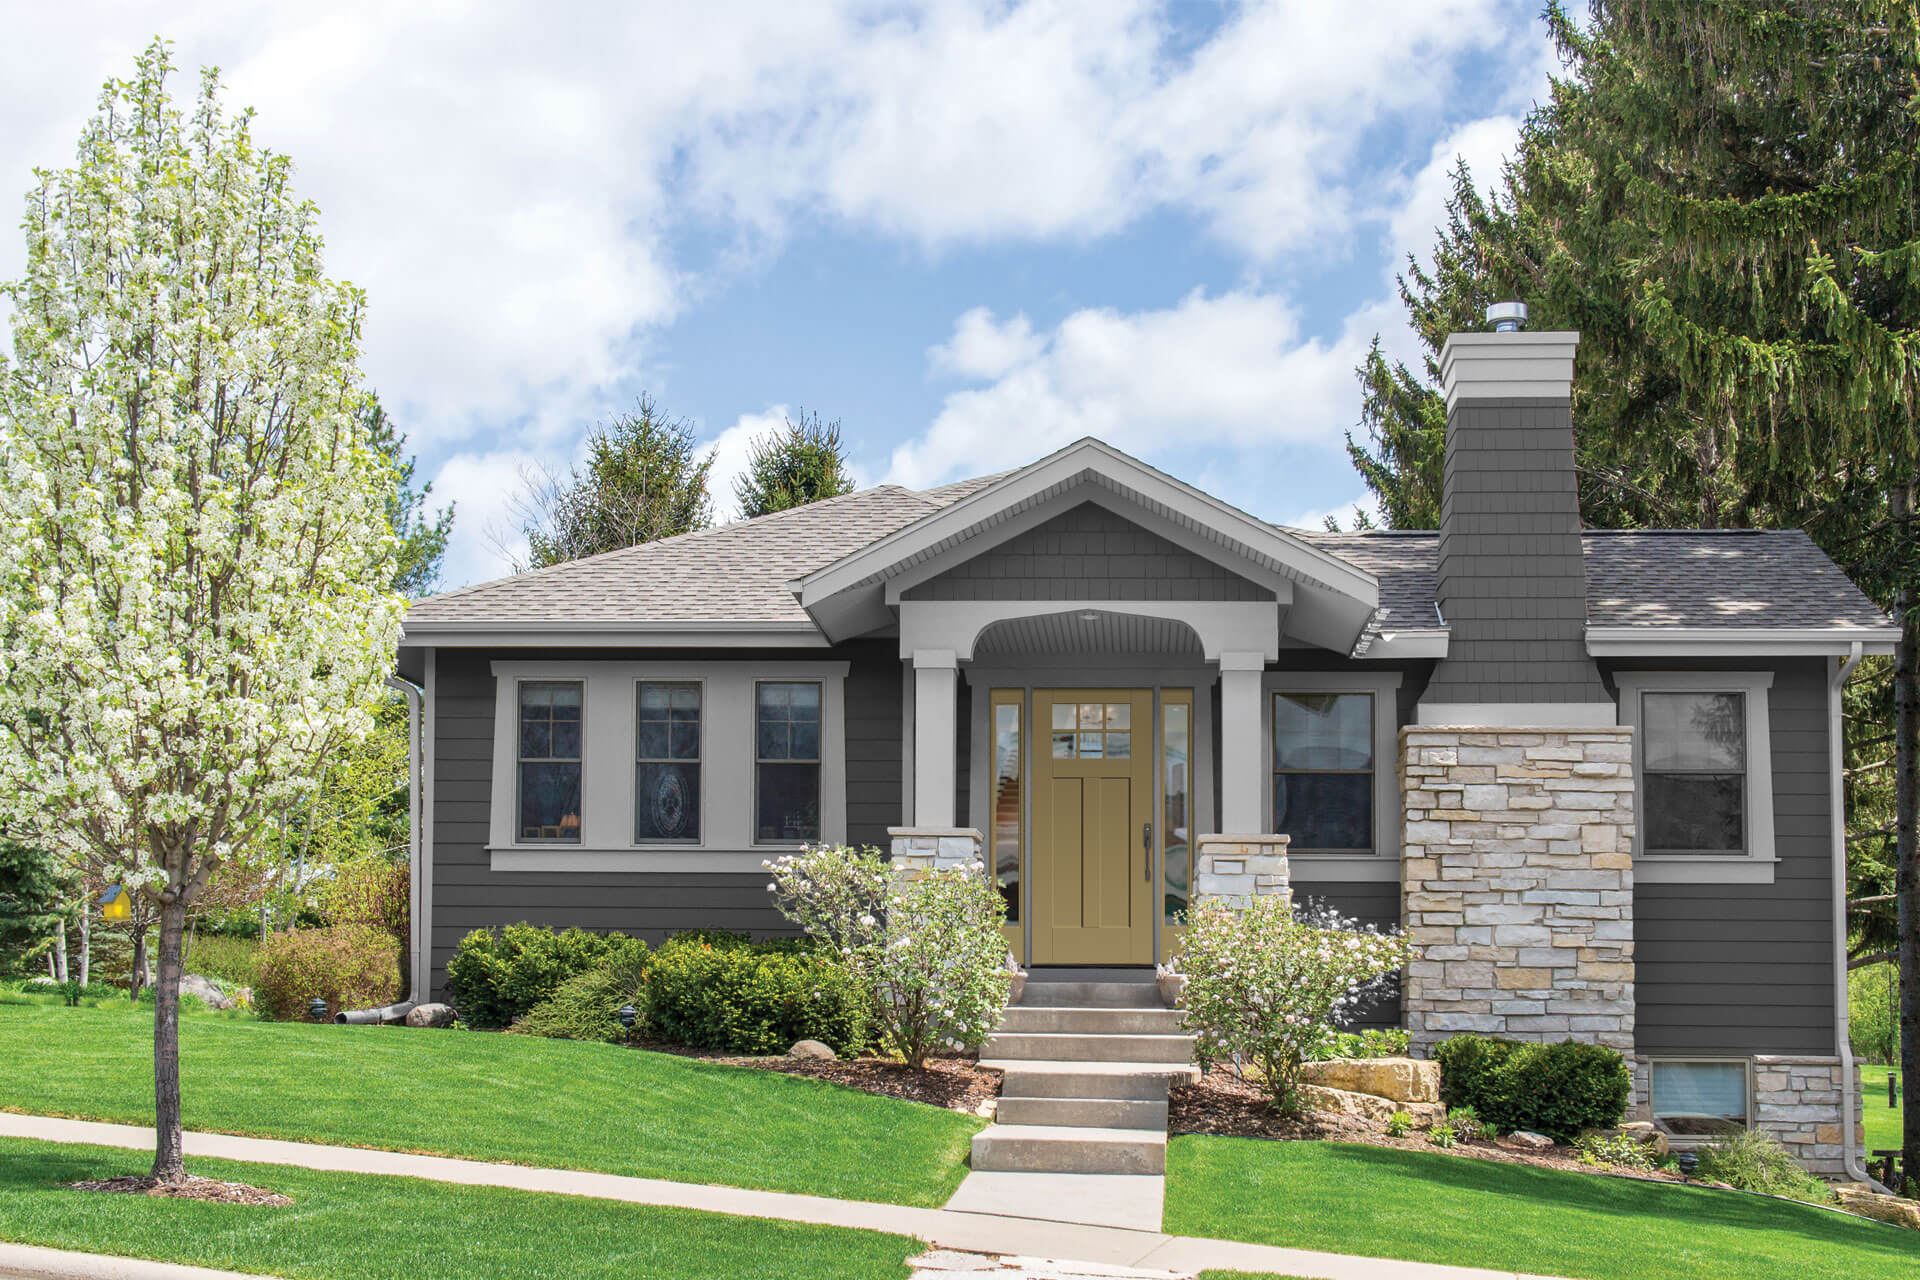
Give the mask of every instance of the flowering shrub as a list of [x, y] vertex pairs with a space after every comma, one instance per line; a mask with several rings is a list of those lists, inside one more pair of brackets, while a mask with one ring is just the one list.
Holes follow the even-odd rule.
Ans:
[[781, 911], [821, 941], [853, 973], [872, 1005], [874, 1028], [883, 1044], [915, 1068], [923, 1065], [928, 1054], [945, 1044], [976, 1050], [996, 1026], [1008, 997], [1010, 971], [1006, 966], [1003, 900], [981, 861], [897, 881], [887, 861], [872, 849], [820, 848], [767, 863], [773, 877], [769, 886]]
[[1218, 900], [1202, 900], [1191, 906], [1179, 966], [1188, 979], [1183, 1002], [1204, 1059], [1234, 1058], [1254, 1065], [1272, 1104], [1286, 1113], [1298, 1110], [1297, 1085], [1302, 1063], [1324, 1052], [1337, 1033], [1337, 1018], [1408, 963], [1408, 945], [1403, 935], [1363, 927], [1325, 908], [1295, 919], [1284, 899], [1261, 895], [1239, 912]]
[[346, 925], [322, 929], [305, 929], [274, 935], [260, 948], [254, 998], [262, 1014], [278, 1020], [306, 1018], [308, 1001], [318, 996], [326, 1002], [329, 1016], [346, 1009], [383, 1006], [399, 998], [398, 945], [383, 931], [362, 926]]

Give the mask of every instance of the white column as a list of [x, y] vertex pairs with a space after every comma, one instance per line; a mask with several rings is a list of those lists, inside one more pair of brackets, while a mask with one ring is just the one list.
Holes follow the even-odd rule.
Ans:
[[1221, 758], [1219, 762], [1222, 801], [1220, 831], [1229, 835], [1249, 835], [1263, 832], [1267, 825], [1262, 814], [1263, 773], [1261, 686], [1266, 657], [1261, 653], [1223, 652], [1219, 661], [1221, 684]]
[[957, 661], [953, 650], [914, 650], [914, 758], [913, 763], [914, 827], [924, 829], [952, 828], [955, 822]]

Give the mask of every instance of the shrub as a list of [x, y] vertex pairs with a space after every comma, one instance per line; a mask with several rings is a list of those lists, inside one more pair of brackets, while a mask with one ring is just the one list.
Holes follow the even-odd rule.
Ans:
[[1486, 1130], [1486, 1126], [1482, 1123], [1473, 1107], [1469, 1106], [1453, 1107], [1447, 1112], [1445, 1120], [1457, 1133], [1461, 1139], [1470, 1141], [1482, 1136]]
[[378, 1006], [393, 1002], [399, 997], [397, 943], [383, 931], [355, 926], [340, 926], [274, 935], [259, 949], [254, 997], [256, 1006], [267, 1016], [281, 1019], [304, 1018], [308, 1001], [318, 996], [326, 1001], [330, 1015], [345, 1009]]
[[447, 965], [449, 999], [465, 1023], [478, 1028], [504, 1028], [553, 994], [564, 980], [645, 952], [644, 942], [620, 933], [599, 934], [576, 928], [558, 931], [520, 922], [498, 930], [475, 930], [464, 937]]
[[1295, 919], [1283, 898], [1258, 894], [1246, 908], [1236, 911], [1218, 899], [1201, 900], [1190, 909], [1179, 966], [1188, 978], [1183, 1003], [1206, 1060], [1238, 1056], [1254, 1064], [1271, 1103], [1285, 1113], [1298, 1111], [1297, 1085], [1301, 1064], [1333, 1046], [1337, 1018], [1403, 967], [1408, 958], [1407, 943], [1402, 935], [1361, 927], [1327, 909]]
[[869, 1003], [852, 973], [824, 953], [796, 951], [791, 946], [721, 945], [675, 938], [658, 949], [645, 972], [645, 1001], [649, 1037], [669, 1043], [742, 1054], [778, 1054], [800, 1039], [818, 1039], [841, 1054], [856, 1054], [866, 1045]]
[[[544, 1037], [622, 1044], [638, 1037], [645, 1028], [645, 976], [648, 965], [644, 947], [637, 947], [605, 966], [564, 980], [554, 993], [512, 1024], [508, 1031]], [[637, 1016], [631, 1031], [621, 1025], [617, 1011], [628, 1003], [635, 1006]]]
[[1455, 1145], [1458, 1135], [1456, 1129], [1449, 1123], [1443, 1122], [1433, 1126], [1428, 1132], [1428, 1140], [1433, 1147], [1445, 1149], [1451, 1148]]
[[1358, 1032], [1336, 1031], [1325, 1044], [1312, 1050], [1309, 1060], [1346, 1059], [1368, 1059], [1405, 1056], [1409, 1050], [1410, 1038], [1407, 1030], [1395, 1028], [1371, 1028]]
[[1744, 1130], [1723, 1141], [1701, 1148], [1696, 1173], [1701, 1178], [1724, 1183], [1741, 1190], [1791, 1198], [1819, 1204], [1829, 1203], [1835, 1198], [1831, 1186], [1803, 1170], [1772, 1135], [1762, 1130]]
[[1587, 1129], [1611, 1128], [1620, 1122], [1631, 1096], [1631, 1078], [1623, 1057], [1610, 1047], [1574, 1042], [1526, 1043], [1473, 1035], [1458, 1035], [1436, 1046], [1435, 1056], [1442, 1068], [1441, 1097], [1449, 1107], [1472, 1107], [1482, 1122], [1502, 1133], [1531, 1129], [1566, 1143]]
[[[410, 940], [410, 867], [405, 858], [394, 860], [374, 855], [336, 865], [322, 888], [322, 906], [329, 923], [336, 925], [358, 925], [379, 929], [393, 937], [402, 950], [400, 964], [404, 967]], [[399, 978], [404, 987], [408, 977], [403, 968]]]
[[875, 849], [821, 848], [768, 863], [777, 905], [843, 964], [868, 1002], [875, 1030], [883, 1045], [915, 1068], [943, 1044], [977, 1050], [999, 1021], [1009, 993], [1004, 901], [981, 861], [900, 879]]
[[1404, 1137], [1412, 1131], [1415, 1123], [1412, 1114], [1403, 1110], [1393, 1112], [1388, 1118], [1385, 1125], [1385, 1131], [1388, 1136], [1396, 1138]]
[[261, 945], [256, 937], [239, 937], [197, 933], [188, 945], [184, 959], [185, 971], [236, 986], [251, 987], [257, 978], [258, 954]]
[[1648, 1145], [1626, 1134], [1597, 1130], [1582, 1135], [1575, 1140], [1574, 1146], [1581, 1161], [1592, 1166], [1613, 1166], [1648, 1171], [1656, 1167], [1655, 1151]]

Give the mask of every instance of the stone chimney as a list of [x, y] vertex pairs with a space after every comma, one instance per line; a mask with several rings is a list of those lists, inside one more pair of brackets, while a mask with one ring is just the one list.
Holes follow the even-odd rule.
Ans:
[[1448, 656], [1439, 663], [1419, 708], [1421, 724], [1569, 726], [1613, 724], [1614, 710], [1585, 646], [1585, 585], [1569, 393], [1578, 333], [1524, 331], [1525, 306], [1506, 302], [1488, 310], [1497, 332], [1451, 334], [1441, 352], [1441, 376], [1448, 410], [1436, 596], [1450, 631]]

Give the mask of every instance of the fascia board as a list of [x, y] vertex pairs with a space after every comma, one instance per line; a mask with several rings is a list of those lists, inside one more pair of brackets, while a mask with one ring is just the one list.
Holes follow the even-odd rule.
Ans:
[[1900, 634], [1897, 627], [1789, 628], [1717, 628], [1591, 627], [1586, 628], [1586, 648], [1593, 657], [1673, 657], [1814, 656], [1846, 655], [1857, 642], [1867, 654], [1891, 654]]

